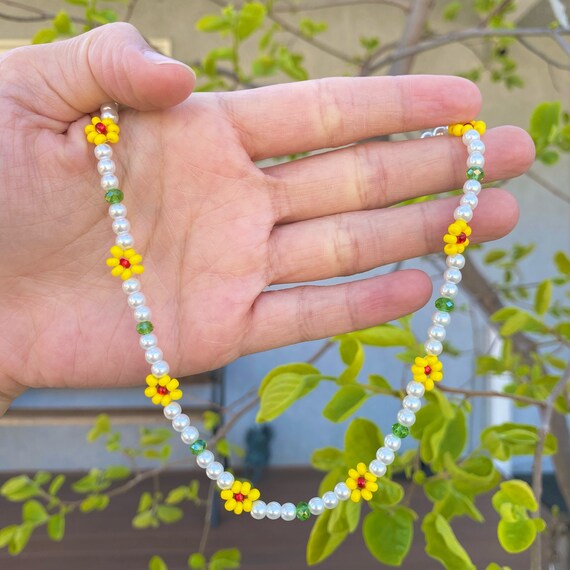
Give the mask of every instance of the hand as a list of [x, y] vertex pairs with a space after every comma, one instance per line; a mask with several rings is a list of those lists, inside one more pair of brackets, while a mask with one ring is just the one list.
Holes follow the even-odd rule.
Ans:
[[[402, 142], [371, 142], [260, 169], [254, 160], [341, 146], [384, 134], [415, 130], [476, 118], [481, 99], [476, 85], [457, 77], [433, 76], [327, 79], [232, 93], [191, 93], [195, 77], [186, 67], [173, 63], [158, 64], [144, 55], [149, 48], [137, 31], [128, 24], [112, 24], [64, 42], [15, 50], [0, 60], [1, 143], [0, 232], [0, 387], [5, 403], [28, 387], [93, 387], [141, 385], [148, 370], [119, 278], [111, 276], [105, 262], [114, 240], [91, 146], [82, 131], [100, 104], [113, 99], [128, 107], [121, 112], [121, 141], [112, 147], [133, 233], [146, 270], [141, 279], [160, 345], [174, 375], [180, 376], [221, 366], [244, 354], [372, 326], [417, 310], [429, 300], [432, 284], [423, 272], [412, 270], [326, 287], [302, 286], [267, 292], [263, 289], [270, 284], [296, 283], [358, 273], [377, 266], [442, 250], [442, 239], [458, 199], [454, 198], [395, 208], [386, 207], [407, 199], [460, 187], [464, 181], [466, 152], [461, 140], [450, 137]], [[518, 176], [533, 162], [533, 145], [524, 131], [514, 127], [499, 127], [487, 133], [487, 180]], [[517, 204], [506, 191], [484, 190], [472, 226], [474, 243], [499, 238], [512, 230], [517, 218]]]

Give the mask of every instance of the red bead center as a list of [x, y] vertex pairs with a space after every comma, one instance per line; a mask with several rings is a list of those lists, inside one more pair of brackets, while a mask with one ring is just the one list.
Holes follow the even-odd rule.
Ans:
[[243, 494], [241, 493], [237, 493], [235, 494], [234, 495], [234, 499], [239, 502], [242, 502], [244, 499], [245, 498]]
[[168, 394], [168, 392], [167, 388], [163, 386], [159, 386], [157, 389], [157, 392], [162, 395], [164, 395]]
[[359, 477], [357, 480], [357, 485], [360, 489], [365, 488], [366, 484], [366, 479], [363, 477]]
[[431, 372], [432, 370], [430, 366], [425, 366], [424, 371], [427, 377]]
[[464, 244], [467, 239], [467, 238], [466, 234], [462, 232], [457, 237], [457, 243], [460, 244]]
[[101, 122], [100, 122], [95, 125], [95, 129], [96, 129], [98, 133], [103, 134], [107, 134], [107, 129], [106, 125]]
[[121, 258], [119, 262], [121, 266], [125, 268], [129, 268], [131, 267], [131, 263], [126, 259], [125, 258]]

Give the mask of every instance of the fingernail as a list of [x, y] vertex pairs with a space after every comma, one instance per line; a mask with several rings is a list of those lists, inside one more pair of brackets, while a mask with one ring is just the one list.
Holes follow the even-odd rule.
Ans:
[[164, 55], [156, 51], [152, 50], [145, 50], [143, 53], [144, 57], [153, 63], [158, 65], [167, 64], [172, 64], [181, 66], [187, 69], [195, 76], [196, 75], [193, 69], [189, 66], [182, 62]]

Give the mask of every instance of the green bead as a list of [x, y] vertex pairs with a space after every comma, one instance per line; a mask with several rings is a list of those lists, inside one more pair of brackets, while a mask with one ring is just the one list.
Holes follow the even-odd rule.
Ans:
[[392, 433], [397, 437], [401, 439], [402, 439], [406, 438], [409, 434], [409, 428], [398, 423], [394, 423], [392, 427]]
[[299, 520], [306, 520], [310, 517], [311, 513], [307, 502], [299, 502], [296, 507], [296, 515]]
[[142, 335], [150, 334], [153, 330], [154, 329], [153, 324], [149, 321], [144, 321], [142, 322], [137, 324], [136, 327], [137, 332]]
[[454, 302], [450, 299], [449, 298], [441, 297], [442, 298], [438, 298], [435, 302], [435, 306], [438, 310], [448, 312], [452, 312], [455, 306]]
[[206, 441], [202, 440], [203, 439], [199, 439], [193, 443], [190, 447], [190, 450], [193, 455], [198, 455], [203, 451], [206, 449]]
[[483, 180], [484, 176], [484, 172], [481, 168], [477, 167], [472, 167], [467, 170], [467, 178], [479, 181]]
[[105, 197], [106, 201], [110, 204], [113, 204], [121, 202], [123, 200], [124, 196], [123, 192], [120, 189], [114, 188], [112, 189], [111, 189], [105, 193]]

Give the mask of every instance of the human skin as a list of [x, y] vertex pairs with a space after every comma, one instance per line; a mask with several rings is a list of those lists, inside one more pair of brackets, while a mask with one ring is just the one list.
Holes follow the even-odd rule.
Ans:
[[[368, 327], [416, 311], [431, 298], [431, 280], [421, 271], [411, 269], [330, 286], [299, 285], [281, 290], [264, 290], [269, 284], [295, 284], [359, 272], [439, 250], [458, 199], [449, 198], [389, 209], [402, 200], [459, 188], [465, 179], [466, 152], [461, 140], [453, 137], [347, 145], [375, 137], [477, 118], [482, 100], [476, 85], [452, 76], [333, 78], [231, 93], [191, 93], [195, 75], [180, 63], [144, 57], [150, 48], [132, 25], [110, 24], [67, 41], [13, 50], [0, 59], [0, 416], [14, 398], [30, 387], [95, 388], [142, 385], [148, 369], [119, 279], [111, 276], [105, 262], [114, 239], [92, 149], [82, 130], [103, 101], [120, 101], [121, 140], [113, 148], [137, 251], [144, 256], [143, 291], [152, 310], [156, 333], [174, 376], [182, 376], [222, 366], [245, 354]], [[534, 159], [534, 145], [523, 129], [504, 125], [486, 132], [486, 182], [522, 175]], [[500, 238], [512, 230], [519, 215], [515, 199], [503, 189], [484, 189], [472, 225], [474, 243]], [[261, 169], [256, 160], [334, 147], [344, 148]]]

